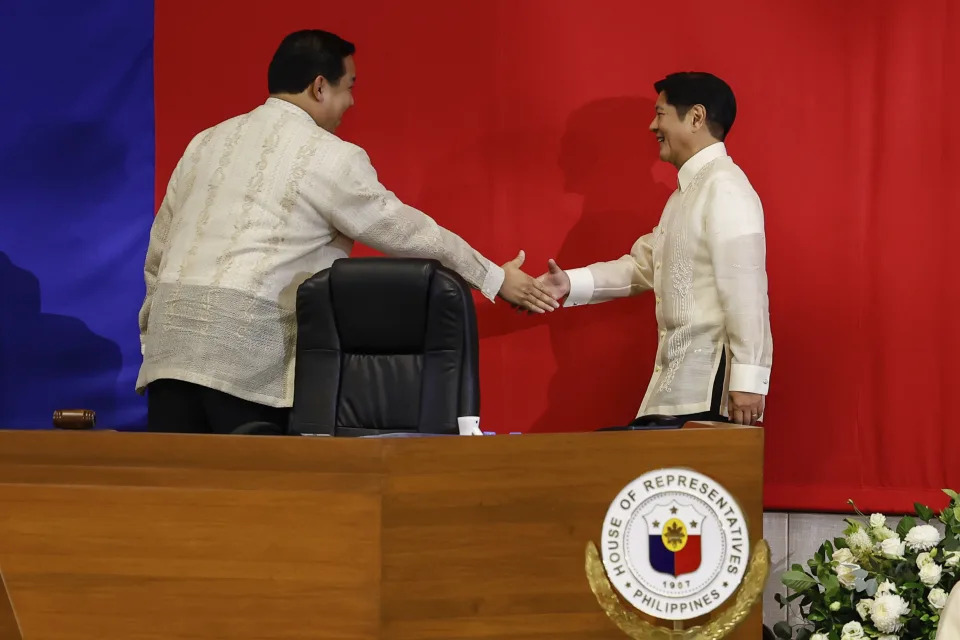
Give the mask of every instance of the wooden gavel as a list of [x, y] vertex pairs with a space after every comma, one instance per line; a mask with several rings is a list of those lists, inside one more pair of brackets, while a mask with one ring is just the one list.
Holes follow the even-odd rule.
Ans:
[[94, 429], [96, 422], [96, 415], [94, 411], [85, 409], [66, 409], [53, 411], [53, 426], [56, 428], [74, 430]]

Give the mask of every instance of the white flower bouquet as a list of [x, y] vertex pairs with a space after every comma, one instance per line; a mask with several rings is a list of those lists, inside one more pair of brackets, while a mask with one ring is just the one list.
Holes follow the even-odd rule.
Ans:
[[[774, 626], [774, 635], [785, 640], [934, 640], [943, 607], [960, 574], [960, 496], [952, 490], [943, 490], [950, 498], [950, 504], [937, 516], [929, 507], [915, 502], [916, 517], [904, 516], [894, 529], [888, 528], [885, 515], [876, 513], [867, 518], [849, 501], [862, 520], [848, 517], [844, 536], [824, 543], [804, 567], [796, 563], [780, 579], [793, 593], [785, 598], [778, 594], [775, 598], [782, 608], [798, 601], [803, 624], [792, 626], [784, 621]], [[930, 523], [935, 518], [944, 524], [945, 536]]]

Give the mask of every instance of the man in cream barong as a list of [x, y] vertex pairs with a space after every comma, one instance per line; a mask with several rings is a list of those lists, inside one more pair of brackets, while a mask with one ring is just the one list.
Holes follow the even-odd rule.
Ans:
[[768, 305], [763, 211], [760, 200], [743, 171], [731, 160], [724, 143], [736, 116], [735, 96], [727, 83], [710, 73], [684, 72], [669, 75], [653, 85], [658, 94], [655, 116], [649, 127], [659, 142], [660, 158], [678, 168], [677, 190], [669, 197], [657, 228], [635, 242], [629, 252], [616, 260], [565, 271], [551, 260], [541, 279], [555, 299], [566, 297], [564, 307], [600, 303], [653, 290], [655, 297], [658, 328], [658, 347], [654, 369], [635, 424], [654, 422], [666, 414], [684, 420], [730, 421], [752, 426], [762, 419], [772, 363], [772, 342]]
[[146, 295], [139, 317], [143, 359], [136, 390], [148, 393], [148, 430], [227, 434], [246, 422], [267, 421], [284, 427], [292, 400], [296, 330], [295, 299], [298, 286], [307, 278], [349, 255], [355, 240], [392, 256], [432, 258], [453, 269], [491, 301], [498, 296], [512, 305], [542, 314], [559, 306], [541, 283], [520, 271], [524, 252], [500, 267], [425, 214], [406, 205], [382, 185], [364, 150], [334, 135], [343, 115], [353, 104], [352, 88], [356, 78], [353, 45], [330, 33], [314, 30], [292, 33], [281, 42], [268, 68], [269, 99], [261, 106], [200, 133], [189, 144], [172, 175], [152, 229], [145, 264]]

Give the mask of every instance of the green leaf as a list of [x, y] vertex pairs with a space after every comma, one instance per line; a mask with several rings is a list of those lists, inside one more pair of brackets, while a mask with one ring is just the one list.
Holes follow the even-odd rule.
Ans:
[[959, 497], [960, 499], [960, 493], [959, 495], [956, 491], [949, 489], [943, 489], [942, 491], [949, 497], [953, 500], [958, 500]]
[[841, 537], [838, 537], [833, 540], [835, 548], [839, 550], [839, 549], [848, 548], [848, 546], [845, 539]]
[[825, 602], [812, 607], [810, 614], [807, 617], [811, 620], [821, 621], [829, 619], [831, 615]]
[[902, 540], [906, 535], [916, 524], [915, 519], [910, 516], [904, 516], [900, 521], [897, 527], [896, 531]]
[[825, 593], [828, 599], [835, 599], [841, 588], [838, 577], [835, 575], [828, 575], [825, 580], [820, 580], [824, 587]]
[[919, 518], [925, 522], [929, 522], [934, 516], [933, 510], [926, 506], [920, 503], [915, 502], [914, 505], [917, 514]]
[[799, 592], [804, 592], [816, 586], [818, 582], [813, 578], [802, 571], [792, 570], [782, 574], [781, 581], [784, 585], [793, 590]]
[[828, 563], [823, 559], [819, 553], [816, 553], [813, 558], [809, 559], [807, 564], [811, 569], [810, 573], [815, 575], [821, 568], [826, 567], [828, 568]]
[[831, 569], [825, 565], [819, 565], [818, 569], [814, 575], [821, 584], [824, 584], [828, 577], [833, 573]]
[[800, 628], [797, 633], [796, 640], [809, 640], [813, 633], [813, 631], [807, 628]]
[[773, 631], [775, 636], [782, 639], [787, 640], [791, 640], [792, 636], [792, 628], [787, 622], [781, 621], [774, 625]]
[[819, 557], [822, 559], [828, 558], [832, 552], [832, 547], [829, 540], [825, 540], [821, 545], [816, 552], [815, 556]]

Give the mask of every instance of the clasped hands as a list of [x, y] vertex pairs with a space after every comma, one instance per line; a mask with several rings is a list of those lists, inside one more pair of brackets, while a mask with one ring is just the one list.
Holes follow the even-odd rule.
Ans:
[[[548, 262], [548, 270], [534, 280], [519, 270], [525, 257], [522, 250], [516, 259], [502, 266], [507, 274], [501, 294], [519, 312], [525, 310], [538, 313], [555, 310], [559, 305], [559, 301], [570, 293], [571, 283], [568, 275], [557, 264], [552, 258]], [[732, 391], [729, 394], [728, 412], [731, 422], [744, 425], [756, 425], [764, 410], [765, 398], [762, 394]], [[513, 288], [510, 292], [514, 299], [503, 294], [508, 280], [512, 275]]]
[[525, 273], [520, 268], [526, 256], [521, 249], [516, 258], [502, 265], [505, 273], [504, 282], [498, 295], [508, 302], [517, 312], [540, 313], [554, 310], [560, 306], [559, 301], [570, 292], [570, 279], [552, 258], [548, 262], [548, 271], [537, 278], [533, 278]]
[[548, 291], [548, 287], [539, 279], [535, 279], [521, 270], [526, 254], [521, 250], [514, 259], [502, 265], [504, 272], [504, 280], [499, 291], [498, 295], [519, 311], [527, 311], [531, 313], [543, 313], [554, 310], [559, 307], [558, 296], [553, 295]]

